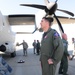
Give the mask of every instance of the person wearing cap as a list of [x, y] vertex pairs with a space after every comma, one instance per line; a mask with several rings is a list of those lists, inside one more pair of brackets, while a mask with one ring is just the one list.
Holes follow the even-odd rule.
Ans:
[[56, 67], [59, 62], [61, 59], [63, 55], [64, 50], [63, 43], [58, 32], [54, 29], [51, 28], [53, 22], [53, 18], [51, 17], [43, 17], [40, 24], [43, 31], [44, 31], [43, 36], [41, 42], [40, 55], [40, 59], [42, 71], [42, 75], [55, 75]]
[[62, 39], [64, 47], [64, 53], [62, 58], [61, 61], [59, 69], [59, 74], [68, 75], [67, 73], [68, 69], [68, 59], [71, 59], [69, 54], [68, 51], [68, 45], [67, 36], [64, 32], [62, 35]]

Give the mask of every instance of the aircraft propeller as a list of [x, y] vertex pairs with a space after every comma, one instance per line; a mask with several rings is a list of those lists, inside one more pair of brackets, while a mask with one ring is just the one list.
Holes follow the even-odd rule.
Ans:
[[[55, 14], [56, 9], [58, 11], [59, 11], [63, 12], [71, 16], [75, 16], [74, 15], [72, 12], [65, 10], [57, 9], [57, 1], [59, 0], [57, 0], [54, 2], [49, 2], [48, 0], [44, 0], [46, 5], [42, 5], [34, 4], [19, 4], [22, 6], [27, 6], [36, 8], [45, 10], [46, 14], [45, 16], [51, 15], [55, 15], [54, 16], [58, 24], [60, 29], [62, 32], [63, 34], [64, 32], [63, 28], [59, 20]], [[35, 31], [37, 30], [36, 28]]]
[[58, 9], [57, 10], [57, 0], [56, 1], [56, 2], [50, 2], [47, 0], [45, 0], [46, 5], [33, 4], [19, 4], [22, 6], [27, 6], [36, 8], [45, 10], [45, 12], [49, 15], [55, 14], [54, 13], [56, 10], [59, 11], [63, 12], [71, 16], [75, 16], [74, 15], [72, 12], [64, 10]]

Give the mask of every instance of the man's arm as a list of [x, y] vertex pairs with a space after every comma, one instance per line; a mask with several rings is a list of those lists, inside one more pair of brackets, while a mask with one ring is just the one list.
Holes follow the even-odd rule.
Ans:
[[53, 63], [58, 63], [61, 59], [63, 55], [64, 49], [63, 43], [61, 39], [59, 34], [57, 34], [59, 33], [55, 31], [53, 35], [53, 46], [54, 48], [52, 56]]

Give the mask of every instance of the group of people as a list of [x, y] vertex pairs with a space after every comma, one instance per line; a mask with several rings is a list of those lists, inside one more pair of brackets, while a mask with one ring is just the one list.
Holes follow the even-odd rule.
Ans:
[[40, 51], [40, 44], [39, 40], [34, 40], [33, 45], [32, 43], [33, 47], [33, 53], [39, 55]]
[[[60, 74], [67, 75], [69, 74], [67, 74], [68, 68], [68, 59], [72, 59], [71, 58], [68, 52], [68, 46], [67, 35], [64, 33], [61, 34], [61, 38], [58, 32], [54, 29], [51, 28], [53, 21], [54, 21], [52, 17], [43, 17], [40, 24], [41, 25], [41, 29], [42, 29], [44, 33], [43, 34], [41, 42], [41, 47], [40, 44], [39, 40], [35, 41], [37, 40], [34, 40], [33, 44], [32, 44], [34, 48], [33, 51], [34, 49], [34, 55], [36, 52], [39, 56], [39, 51], [40, 53], [40, 60], [42, 71], [42, 75], [55, 75], [57, 65], [60, 61], [60, 65], [58, 73]], [[19, 44], [19, 45], [23, 44], [23, 48], [25, 51], [28, 47], [28, 46], [23, 40], [23, 43]], [[27, 47], [25, 47], [26, 44]]]

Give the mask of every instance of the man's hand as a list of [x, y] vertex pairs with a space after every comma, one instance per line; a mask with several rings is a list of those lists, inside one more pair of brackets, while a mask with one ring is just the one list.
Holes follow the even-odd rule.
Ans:
[[16, 46], [19, 46], [19, 43], [17, 41]]
[[72, 58], [69, 56], [67, 56], [68, 60], [70, 60]]
[[53, 63], [52, 59], [48, 59], [48, 63], [50, 64], [54, 64]]
[[73, 59], [75, 55], [72, 55], [72, 57], [70, 57], [70, 60], [74, 60]]

